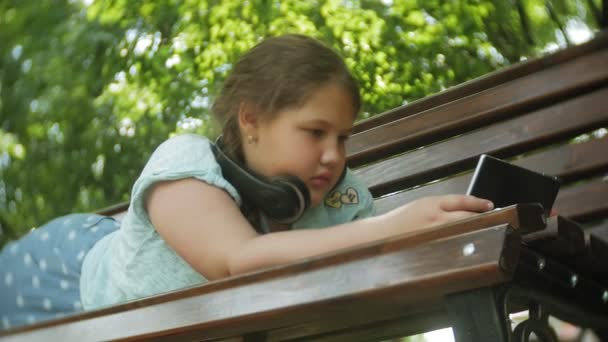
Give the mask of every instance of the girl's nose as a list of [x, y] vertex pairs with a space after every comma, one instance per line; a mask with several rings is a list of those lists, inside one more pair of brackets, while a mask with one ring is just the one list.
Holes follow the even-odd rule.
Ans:
[[342, 149], [339, 142], [335, 142], [329, 143], [324, 148], [321, 158], [321, 163], [324, 165], [333, 165], [338, 163], [344, 158], [343, 155]]

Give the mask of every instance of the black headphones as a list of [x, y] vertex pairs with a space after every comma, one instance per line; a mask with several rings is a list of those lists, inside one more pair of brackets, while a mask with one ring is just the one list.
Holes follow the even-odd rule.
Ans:
[[304, 211], [310, 204], [310, 196], [308, 188], [301, 180], [294, 176], [284, 176], [268, 179], [249, 170], [232, 159], [221, 150], [221, 136], [219, 136], [215, 144], [211, 144], [212, 150], [218, 163], [221, 167], [224, 178], [236, 188], [244, 200], [255, 205], [269, 218], [281, 224], [290, 224], [298, 220], [302, 215]]

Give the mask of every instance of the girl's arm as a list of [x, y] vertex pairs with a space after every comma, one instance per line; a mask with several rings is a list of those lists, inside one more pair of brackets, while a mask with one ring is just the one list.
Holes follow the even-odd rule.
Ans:
[[421, 199], [382, 215], [347, 223], [324, 229], [293, 230], [259, 235], [243, 216], [233, 199], [224, 190], [190, 178], [181, 180], [159, 183], [152, 188], [147, 196], [146, 207], [152, 224], [167, 243], [196, 270], [211, 280], [272, 266], [288, 263], [296, 260], [336, 250], [467, 217], [491, 209], [491, 203], [471, 196], [451, 195]]

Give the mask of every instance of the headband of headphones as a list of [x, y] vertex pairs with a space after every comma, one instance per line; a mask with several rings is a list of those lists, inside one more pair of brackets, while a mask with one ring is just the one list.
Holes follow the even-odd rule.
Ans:
[[224, 178], [236, 188], [246, 202], [253, 204], [257, 207], [269, 218], [281, 224], [290, 224], [298, 220], [302, 215], [304, 211], [310, 204], [310, 195], [307, 187], [299, 178], [292, 176], [288, 176], [274, 177], [270, 179], [256, 174], [232, 159], [222, 151], [221, 146], [221, 135], [211, 147], [217, 161], [221, 167]]

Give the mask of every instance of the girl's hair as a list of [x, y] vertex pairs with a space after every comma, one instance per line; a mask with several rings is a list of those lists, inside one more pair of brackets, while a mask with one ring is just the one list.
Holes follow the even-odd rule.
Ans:
[[344, 62], [333, 50], [312, 38], [301, 35], [292, 34], [267, 39], [258, 44], [241, 57], [226, 80], [219, 95], [215, 100], [212, 111], [222, 128], [223, 151], [231, 157], [243, 162], [242, 142], [238, 122], [238, 111], [241, 103], [252, 105], [260, 119], [271, 120], [283, 109], [302, 106], [315, 90], [331, 81], [341, 85], [351, 96], [356, 115], [360, 108], [360, 96], [357, 84]]

